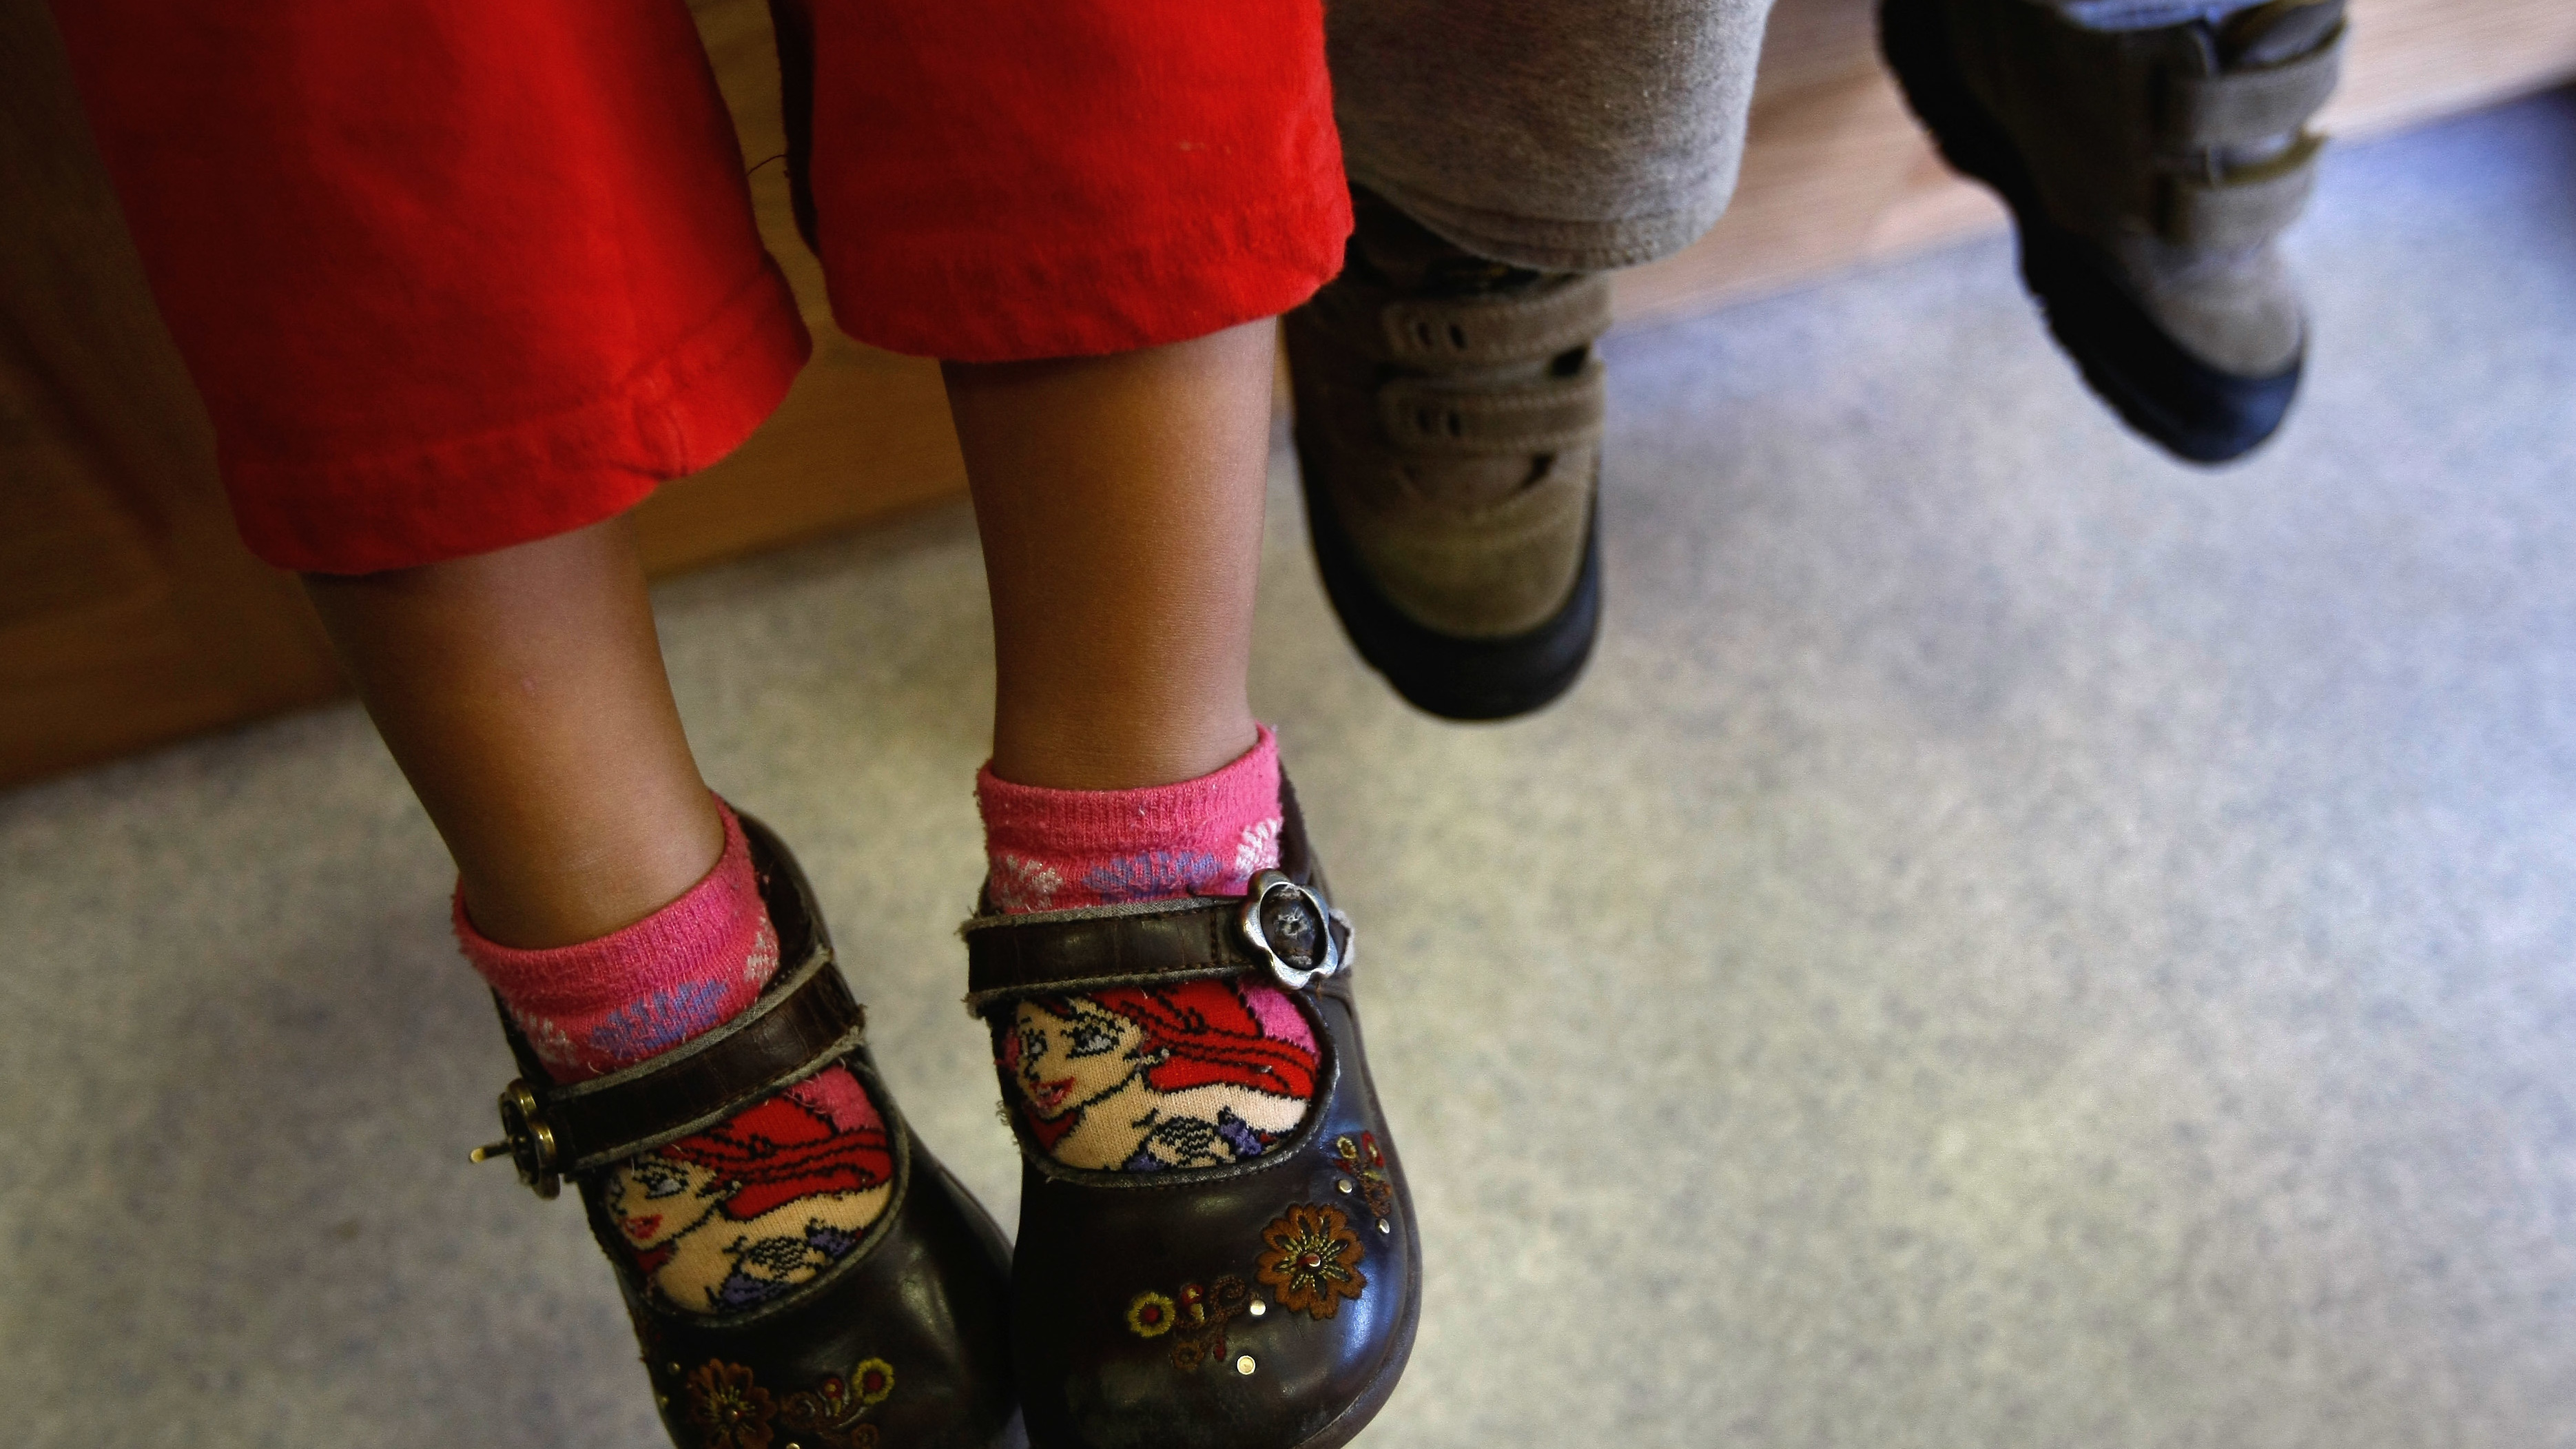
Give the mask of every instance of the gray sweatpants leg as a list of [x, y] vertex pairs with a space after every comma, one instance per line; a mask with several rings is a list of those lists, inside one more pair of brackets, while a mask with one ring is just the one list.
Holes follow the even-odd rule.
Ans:
[[1551, 270], [1589, 270], [1635, 264], [1677, 251], [1716, 222], [1735, 187], [1758, 52], [1771, 0], [1327, 0], [1328, 55], [1349, 175], [1460, 247], [1495, 260]]

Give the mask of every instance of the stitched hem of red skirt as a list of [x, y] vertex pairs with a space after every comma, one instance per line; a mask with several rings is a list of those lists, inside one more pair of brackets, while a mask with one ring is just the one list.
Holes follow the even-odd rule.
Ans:
[[972, 239], [920, 238], [900, 247], [879, 236], [857, 236], [840, 245], [827, 230], [823, 240], [835, 320], [855, 340], [894, 352], [964, 362], [999, 362], [1110, 354], [1183, 341], [1291, 310], [1339, 272], [1351, 223], [1348, 197], [1336, 170], [1331, 187], [1297, 204], [1202, 218], [1186, 230], [1165, 230], [1141, 243], [997, 256]]
[[763, 268], [683, 343], [637, 370], [613, 392], [569, 410], [381, 456], [288, 460], [223, 457], [222, 468], [241, 536], [254, 554], [279, 568], [330, 574], [368, 573], [460, 558], [570, 531], [621, 513], [649, 495], [659, 483], [704, 469], [738, 447], [775, 410], [810, 354], [811, 342], [792, 293], [774, 261], [763, 255]]

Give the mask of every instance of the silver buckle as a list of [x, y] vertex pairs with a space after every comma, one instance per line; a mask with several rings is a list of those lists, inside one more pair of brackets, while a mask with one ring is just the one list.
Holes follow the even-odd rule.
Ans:
[[498, 1104], [505, 1135], [503, 1140], [474, 1149], [468, 1157], [474, 1164], [505, 1157], [513, 1162], [520, 1180], [543, 1200], [558, 1197], [561, 1185], [554, 1134], [538, 1113], [539, 1103], [525, 1079], [514, 1080], [500, 1095]]
[[1319, 895], [1274, 869], [1260, 872], [1253, 879], [1239, 918], [1242, 934], [1279, 982], [1293, 990], [1304, 989], [1314, 978], [1336, 974], [1344, 965], [1344, 953], [1331, 928], [1337, 915]]

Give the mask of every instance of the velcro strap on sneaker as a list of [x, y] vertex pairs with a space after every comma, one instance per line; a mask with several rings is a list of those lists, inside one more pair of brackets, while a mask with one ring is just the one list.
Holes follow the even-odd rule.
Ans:
[[[550, 1140], [548, 1171], [570, 1175], [615, 1163], [709, 1127], [822, 1069], [863, 1044], [864, 1014], [827, 950], [819, 947], [796, 970], [782, 973], [752, 1006], [729, 1022], [662, 1055], [615, 1073], [563, 1087], [545, 1083], [541, 1075], [513, 1085], [531, 1098], [524, 1123], [512, 1121], [508, 1095], [504, 1099], [504, 1128], [514, 1139], [522, 1128], [541, 1128]], [[521, 1044], [504, 1011], [515, 1047]]]
[[1435, 371], [1508, 365], [1545, 359], [1592, 342], [1608, 330], [1611, 320], [1611, 288], [1607, 274], [1589, 274], [1515, 294], [1401, 300], [1387, 304], [1380, 315], [1393, 362]]
[[2165, 89], [2161, 130], [2166, 148], [2188, 152], [2247, 145], [2294, 133], [2326, 102], [2338, 80], [2344, 33], [2339, 29], [2331, 40], [2306, 55], [2279, 65], [2203, 77], [2170, 72]]
[[1598, 440], [1606, 417], [1606, 389], [1603, 363], [1596, 356], [1574, 375], [1469, 390], [1424, 379], [1395, 379], [1379, 387], [1380, 423], [1387, 437], [1399, 452], [1437, 456], [1505, 456], [1563, 452]]
[[2167, 241], [2223, 251], [2253, 246], [2272, 238], [2294, 221], [2304, 208], [2314, 185], [2315, 159], [2323, 143], [2310, 135], [2279, 159], [2262, 166], [2226, 173], [2214, 180], [2181, 174], [2168, 178], [2158, 230]]
[[1352, 960], [1349, 920], [1325, 901], [1292, 793], [1283, 779], [1280, 868], [1256, 875], [1249, 895], [1193, 898], [1045, 912], [979, 915], [960, 928], [968, 947], [970, 1013], [980, 1016], [999, 1002], [1035, 994], [1072, 994], [1120, 986], [1173, 984], [1259, 972], [1294, 991], [1345, 972]]

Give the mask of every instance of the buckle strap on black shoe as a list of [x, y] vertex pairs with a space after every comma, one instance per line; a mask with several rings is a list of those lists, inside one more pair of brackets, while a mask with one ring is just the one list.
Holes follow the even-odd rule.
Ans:
[[864, 1044], [865, 1012], [850, 991], [827, 946], [817, 939], [796, 968], [781, 971], [749, 1008], [726, 1023], [672, 1050], [615, 1073], [570, 1085], [552, 1085], [540, 1061], [504, 1008], [502, 1025], [524, 1074], [500, 1094], [504, 1140], [475, 1150], [471, 1160], [511, 1159], [522, 1181], [544, 1199], [558, 1196], [562, 1176], [612, 1164], [712, 1126], [762, 1099], [819, 1071]]
[[1079, 993], [1132, 985], [1163, 985], [1263, 972], [1288, 990], [1304, 990], [1348, 970], [1354, 955], [1350, 920], [1328, 903], [1309, 852], [1292, 790], [1282, 778], [1281, 868], [1257, 873], [1247, 894], [1006, 915], [981, 914], [960, 928], [969, 949], [969, 1012], [980, 1017], [996, 1002], [1036, 993]]

